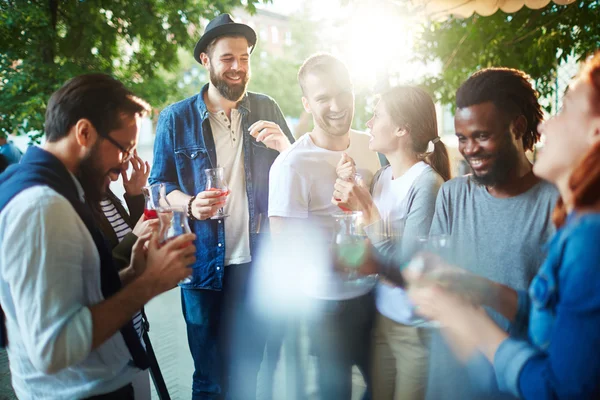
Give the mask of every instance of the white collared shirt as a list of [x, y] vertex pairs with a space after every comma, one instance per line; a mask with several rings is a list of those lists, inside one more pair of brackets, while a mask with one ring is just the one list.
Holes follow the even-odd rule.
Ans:
[[[8, 350], [13, 387], [19, 399], [77, 399], [113, 391], [130, 383], [139, 369], [130, 366], [131, 357], [121, 334], [117, 333], [96, 349], [92, 350], [92, 317], [89, 307], [104, 300], [100, 285], [100, 258], [92, 236], [68, 200], [49, 187], [35, 186], [22, 191], [9, 202], [0, 214], [0, 299], [5, 316], [9, 343]], [[81, 196], [82, 190], [78, 181], [74, 179]]]

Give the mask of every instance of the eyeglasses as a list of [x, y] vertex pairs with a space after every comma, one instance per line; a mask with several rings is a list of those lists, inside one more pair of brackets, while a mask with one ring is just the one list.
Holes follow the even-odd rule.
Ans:
[[118, 148], [121, 153], [123, 157], [123, 164], [131, 159], [133, 155], [130, 150], [125, 149], [122, 145], [108, 135], [100, 134], [98, 135], [101, 137], [107, 140], [116, 147]]

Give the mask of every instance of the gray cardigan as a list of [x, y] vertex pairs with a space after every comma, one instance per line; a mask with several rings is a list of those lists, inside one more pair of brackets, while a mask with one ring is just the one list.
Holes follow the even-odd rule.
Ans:
[[[407, 215], [404, 223], [403, 238], [412, 239], [428, 235], [435, 211], [436, 200], [438, 192], [445, 180], [433, 169], [428, 169], [417, 177], [407, 195]], [[379, 221], [364, 229], [384, 262], [397, 264], [399, 260], [404, 261], [413, 253], [416, 240], [403, 240], [401, 246], [396, 243], [388, 237], [382, 237], [382, 233], [386, 233], [385, 221]], [[373, 180], [370, 190], [372, 194], [376, 183], [384, 171], [392, 166], [388, 165], [378, 171]], [[397, 252], [401, 247], [401, 252]]]

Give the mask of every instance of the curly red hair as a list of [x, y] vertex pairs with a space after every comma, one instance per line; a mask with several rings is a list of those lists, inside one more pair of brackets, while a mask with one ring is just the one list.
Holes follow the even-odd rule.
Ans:
[[[578, 210], [593, 210], [600, 211], [600, 142], [597, 142], [587, 153], [572, 174], [569, 181], [569, 186], [573, 195], [571, 200], [573, 209]], [[600, 115], [600, 53], [599, 51], [583, 65], [579, 78], [588, 83], [594, 88], [592, 113], [596, 115]], [[553, 214], [553, 221], [557, 227], [562, 226], [566, 220], [567, 212], [567, 207], [564, 203], [563, 199], [559, 199]]]

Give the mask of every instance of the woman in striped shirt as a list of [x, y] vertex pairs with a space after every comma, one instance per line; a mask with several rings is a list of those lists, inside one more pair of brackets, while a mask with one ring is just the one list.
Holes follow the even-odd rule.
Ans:
[[[105, 195], [99, 204], [91, 204], [97, 224], [99, 225], [106, 240], [113, 252], [114, 263], [118, 270], [125, 268], [130, 262], [132, 248], [138, 237], [151, 230], [157, 228], [158, 220], [146, 220], [142, 218], [144, 207], [144, 196], [141, 188], [146, 185], [150, 170], [150, 166], [139, 157], [135, 150], [130, 161], [133, 169], [131, 174], [128, 178], [127, 169], [129, 163], [125, 163], [121, 173], [125, 191], [124, 198], [130, 213], [126, 211], [118, 197], [107, 187]], [[136, 400], [150, 400], [150, 385], [148, 369], [139, 373], [133, 382]], [[133, 324], [142, 341], [144, 331], [144, 318], [143, 309], [133, 316]]]

